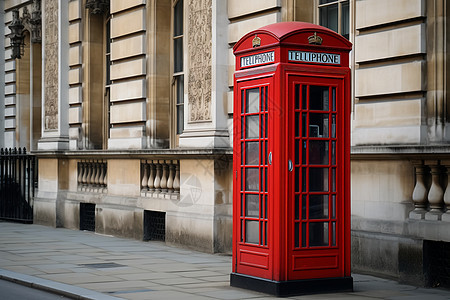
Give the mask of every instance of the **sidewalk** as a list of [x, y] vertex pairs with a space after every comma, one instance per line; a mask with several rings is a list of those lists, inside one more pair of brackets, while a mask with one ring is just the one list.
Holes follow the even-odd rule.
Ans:
[[[99, 235], [93, 233], [59, 228], [54, 228], [36, 225], [25, 225], [0, 221], [0, 279], [7, 279], [34, 287], [52, 291], [78, 299], [238, 299], [276, 299], [265, 294], [229, 287], [229, 275], [231, 271], [231, 257], [207, 254], [168, 246], [159, 242], [144, 242]], [[355, 292], [288, 297], [284, 299], [354, 299], [418, 299], [450, 299], [450, 291], [438, 289], [427, 289], [404, 285], [392, 281], [364, 275], [353, 274]]]

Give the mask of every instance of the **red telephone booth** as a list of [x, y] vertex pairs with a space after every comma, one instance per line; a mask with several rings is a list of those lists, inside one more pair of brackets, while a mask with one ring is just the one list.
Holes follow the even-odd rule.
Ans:
[[350, 111], [351, 104], [349, 57], [351, 43], [339, 34], [321, 26], [299, 22], [288, 22], [272, 24], [251, 32], [238, 41], [234, 48], [236, 59], [236, 69], [234, 83], [234, 158], [233, 231], [233, 270], [230, 280], [231, 285], [278, 295], [287, 295], [353, 289], [353, 280], [350, 273]]

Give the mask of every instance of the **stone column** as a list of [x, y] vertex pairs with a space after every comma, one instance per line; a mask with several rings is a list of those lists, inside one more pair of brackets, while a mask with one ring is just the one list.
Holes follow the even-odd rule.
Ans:
[[69, 145], [68, 132], [68, 90], [69, 86], [68, 81], [68, 51], [69, 47], [68, 38], [68, 0], [44, 0], [42, 3], [42, 36], [43, 54], [42, 52], [43, 65], [42, 74], [43, 78], [42, 99], [43, 103], [42, 108], [42, 133], [41, 138], [38, 143], [38, 150], [67, 150]]

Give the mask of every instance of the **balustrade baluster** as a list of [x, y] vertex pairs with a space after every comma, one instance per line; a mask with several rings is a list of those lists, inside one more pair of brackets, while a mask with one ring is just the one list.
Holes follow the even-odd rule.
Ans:
[[168, 166], [164, 160], [160, 161], [160, 162], [162, 165], [162, 171], [161, 184], [160, 182], [162, 192], [165, 193], [167, 193], [167, 189], [168, 171]]
[[445, 204], [446, 210], [444, 214], [442, 216], [442, 221], [444, 221], [449, 222], [450, 220], [450, 160], [444, 160], [446, 161], [441, 161], [441, 164], [445, 166], [447, 174], [447, 186], [444, 195], [443, 199]]
[[154, 183], [154, 187], [156, 192], [160, 192], [161, 190], [161, 175], [162, 167], [157, 160], [153, 162], [156, 164], [156, 173]]
[[414, 210], [410, 213], [409, 217], [412, 219], [423, 219], [426, 212], [427, 202], [427, 197], [428, 191], [425, 185], [425, 176], [427, 168], [423, 163], [423, 160], [411, 161], [415, 168], [416, 178], [416, 183], [413, 192], [412, 196], [412, 200], [414, 203]]
[[169, 193], [173, 193], [173, 187], [175, 171], [175, 166], [173, 161], [171, 160], [169, 160], [169, 173], [167, 183], [167, 188]]
[[154, 165], [152, 160], [149, 161], [150, 176], [149, 174], [148, 185], [148, 190], [151, 192], [155, 191], [154, 190], [155, 171], [155, 165]]
[[180, 192], [180, 169], [179, 160], [175, 167], [175, 174], [173, 186], [174, 190], [174, 193], [179, 194]]
[[95, 164], [96, 175], [95, 176], [94, 183], [96, 187], [99, 187], [100, 170], [100, 162], [98, 159], [97, 162]]
[[428, 193], [428, 199], [430, 211], [425, 214], [425, 220], [441, 220], [441, 216], [443, 211], [443, 207], [444, 203], [443, 198], [444, 192], [440, 184], [440, 177], [442, 173], [441, 168], [438, 161], [426, 161], [426, 164], [431, 168], [432, 183], [430, 189]]
[[143, 191], [147, 190], [148, 184], [148, 165], [146, 161], [145, 160], [141, 163], [141, 167], [143, 168], [143, 175], [141, 183], [141, 187]]
[[103, 169], [102, 167], [103, 171], [103, 192], [106, 192], [107, 190], [107, 161], [106, 161], [104, 162], [103, 163]]

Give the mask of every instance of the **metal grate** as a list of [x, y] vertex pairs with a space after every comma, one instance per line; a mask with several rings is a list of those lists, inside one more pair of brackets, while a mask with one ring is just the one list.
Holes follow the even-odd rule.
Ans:
[[433, 287], [439, 287], [450, 288], [450, 243], [446, 242], [441, 242], [425, 240], [424, 243], [424, 268], [427, 284], [428, 286]]
[[80, 203], [80, 230], [93, 231], [95, 232], [95, 204], [87, 203]]
[[143, 240], [146, 241], [150, 240], [165, 241], [165, 218], [166, 212], [150, 211], [145, 210], [144, 213], [144, 235]]

